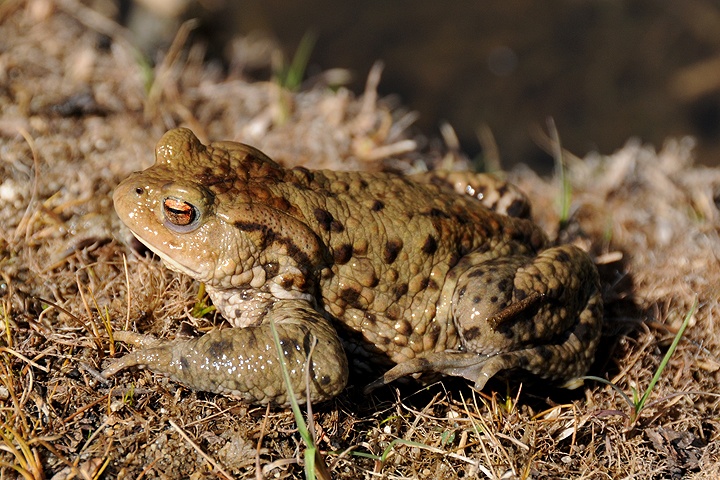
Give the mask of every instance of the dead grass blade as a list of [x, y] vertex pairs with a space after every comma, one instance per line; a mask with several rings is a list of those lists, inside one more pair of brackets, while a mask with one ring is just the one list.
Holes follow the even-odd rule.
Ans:
[[183, 429], [172, 420], [171, 419], [167, 421], [193, 449], [204, 459], [211, 464], [214, 469], [228, 480], [233, 480], [233, 477], [214, 459], [205, 453], [199, 445], [191, 439]]

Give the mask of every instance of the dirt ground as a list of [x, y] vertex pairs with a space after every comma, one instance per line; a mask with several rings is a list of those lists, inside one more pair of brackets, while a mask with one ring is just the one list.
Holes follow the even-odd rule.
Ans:
[[[163, 62], [152, 67], [135, 52], [122, 29], [73, 0], [7, 0], [0, 4], [0, 320], [0, 478], [302, 478], [303, 446], [290, 410], [250, 406], [224, 396], [196, 392], [147, 371], [129, 370], [106, 383], [97, 375], [107, 357], [122, 355], [127, 347], [109, 342], [108, 331], [126, 329], [172, 338], [184, 327], [202, 332], [223, 321], [210, 315], [194, 319], [193, 307], [202, 301], [199, 284], [165, 269], [157, 259], [143, 254], [114, 214], [111, 198], [113, 187], [131, 172], [151, 165], [153, 146], [165, 130], [178, 125], [190, 126], [203, 141], [226, 139], [251, 143], [282, 164], [320, 168], [414, 171], [430, 168], [467, 168], [467, 160], [453, 148], [450, 134], [444, 142], [414, 136], [409, 111], [376, 97], [374, 73], [360, 98], [317, 77], [295, 92], [282, 87], [278, 78], [250, 84], [243, 79], [243, 62], [252, 52], [241, 50], [230, 74], [204, 60], [202, 47], [189, 44], [181, 31]], [[602, 275], [606, 314], [603, 344], [591, 374], [600, 377], [571, 392], [511, 380], [494, 382], [481, 393], [452, 379], [430, 385], [384, 388], [368, 399], [354, 383], [336, 400], [312, 406], [318, 446], [334, 478], [720, 478], [719, 333], [715, 325], [720, 291], [720, 170], [693, 166], [693, 140], [671, 138], [660, 148], [630, 143], [611, 156], [591, 155], [581, 160], [563, 151], [564, 177], [541, 178], [522, 167], [507, 174], [533, 199], [534, 218], [554, 237], [584, 245], [595, 258]], [[688, 313], [693, 314], [678, 346], [641, 409], [638, 405]], [[560, 203], [569, 194], [569, 217], [562, 218]]]

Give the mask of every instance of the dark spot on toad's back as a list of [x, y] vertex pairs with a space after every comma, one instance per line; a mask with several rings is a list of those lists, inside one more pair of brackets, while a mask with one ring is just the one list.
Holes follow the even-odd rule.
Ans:
[[345, 264], [352, 258], [353, 250], [353, 246], [349, 244], [342, 244], [333, 250], [333, 257], [335, 263], [341, 265]]
[[234, 224], [235, 227], [240, 230], [246, 232], [264, 232], [268, 229], [266, 226], [260, 223], [256, 222], [252, 222], [236, 221]]
[[512, 202], [506, 209], [507, 214], [512, 217], [525, 218], [529, 216], [529, 205], [526, 201], [517, 199]]
[[387, 318], [391, 320], [398, 320], [401, 316], [402, 312], [400, 307], [396, 304], [392, 304], [386, 311], [385, 313]]
[[371, 324], [374, 325], [377, 323], [377, 316], [371, 313], [367, 312], [364, 314], [364, 319]]
[[475, 268], [468, 273], [467, 272], [466, 277], [471, 278], [483, 276], [485, 274], [485, 270], [481, 268]]
[[405, 295], [408, 291], [408, 284], [406, 283], [402, 283], [404, 284], [399, 284], [392, 287], [393, 295], [393, 296], [396, 302], [397, 301]]
[[430, 329], [425, 335], [429, 341], [430, 345], [436, 345], [441, 332], [440, 326], [436, 322], [432, 322]]
[[349, 306], [360, 309], [364, 308], [363, 302], [361, 302], [360, 292], [356, 289], [352, 288], [345, 288], [340, 291], [340, 298]]
[[407, 336], [411, 334], [413, 329], [412, 325], [406, 320], [400, 320], [396, 326], [396, 330], [400, 335]]
[[187, 371], [188, 367], [189, 369], [190, 364], [186, 356], [181, 356], [179, 360], [182, 369]]
[[374, 272], [373, 272], [371, 276], [367, 279], [367, 283], [363, 285], [366, 286], [370, 288], [374, 288], [375, 287], [379, 284], [380, 280]]
[[263, 268], [265, 272], [266, 278], [273, 278], [278, 274], [279, 270], [279, 264], [276, 262], [272, 262], [270, 263], [266, 263], [263, 267]]
[[542, 360], [548, 361], [551, 359], [553, 354], [551, 349], [543, 345], [538, 348], [538, 352], [540, 357], [544, 359]]
[[480, 336], [481, 330], [477, 327], [472, 327], [463, 331], [463, 336], [464, 336], [466, 340], [471, 341], [478, 337], [479, 334]]
[[316, 208], [312, 211], [321, 228], [327, 232], [331, 231], [336, 233], [344, 231], [344, 228], [341, 223], [334, 219], [333, 215], [325, 209]]
[[286, 337], [280, 338], [280, 343], [286, 356], [290, 357], [294, 351], [300, 351], [300, 346], [298, 342], [294, 339]]
[[561, 262], [566, 263], [571, 260], [569, 256], [565, 251], [561, 250], [557, 252], [555, 256], [555, 260]]
[[437, 208], [433, 208], [429, 210], [428, 215], [431, 217], [438, 218], [449, 219], [450, 217], [447, 213]]
[[438, 245], [436, 238], [432, 235], [428, 235], [422, 248], [422, 252], [428, 255], [432, 255], [437, 251]]
[[268, 204], [272, 205], [272, 207], [282, 212], [290, 213], [293, 208], [292, 204], [284, 197], [280, 196], [276, 196], [268, 200]]
[[311, 184], [314, 180], [314, 172], [313, 172], [306, 168], [301, 166], [297, 166], [293, 170], [297, 175], [298, 179], [305, 183], [307, 185]]
[[394, 239], [386, 242], [386, 244], [383, 253], [383, 259], [386, 264], [391, 264], [395, 261], [403, 246], [402, 240], [398, 239]]

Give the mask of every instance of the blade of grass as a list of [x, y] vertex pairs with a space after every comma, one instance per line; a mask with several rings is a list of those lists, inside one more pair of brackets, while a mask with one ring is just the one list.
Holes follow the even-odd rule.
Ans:
[[207, 301], [209, 297], [207, 297], [204, 283], [200, 283], [195, 303], [191, 312], [191, 315], [196, 318], [201, 318], [207, 314], [215, 311], [216, 307], [213, 305], [208, 305]]
[[[277, 330], [274, 321], [271, 320], [270, 324], [283, 378], [287, 391], [289, 400], [297, 426], [298, 431], [306, 446], [304, 454], [305, 470], [305, 476], [307, 480], [314, 480], [316, 477], [316, 459], [322, 460], [319, 456], [313, 435], [310, 432], [304, 419], [295, 395], [287, 367], [284, 360], [285, 357]], [[326, 471], [326, 467], [319, 467], [322, 472]]]
[[551, 116], [547, 121], [549, 135], [551, 142], [552, 152], [555, 162], [556, 172], [560, 182], [561, 189], [559, 201], [559, 216], [561, 228], [566, 225], [569, 219], [572, 193], [572, 189], [569, 179], [567, 178], [565, 164], [563, 160], [563, 152], [558, 131], [553, 118]]
[[634, 408], [635, 402], [623, 391], [621, 387], [610, 381], [604, 378], [596, 376], [591, 376], [590, 375], [586, 376], [578, 377], [582, 380], [589, 380], [598, 382], [609, 386], [615, 390], [624, 400], [628, 405], [629, 407]]
[[22, 436], [20, 433], [4, 422], [0, 427], [0, 436], [4, 445], [0, 447], [0, 450], [4, 450], [10, 452], [16, 459], [19, 470], [15, 470], [25, 476], [30, 474], [30, 478], [37, 479], [42, 478], [42, 470], [38, 462], [38, 458], [37, 453]]
[[697, 310], [698, 302], [696, 298], [676, 334], [671, 345], [666, 353], [642, 396], [638, 396], [638, 389], [632, 388], [633, 399], [632, 399], [618, 386], [609, 380], [595, 376], [585, 376], [579, 379], [596, 381], [610, 386], [619, 394], [632, 409], [632, 414], [630, 417], [631, 424], [635, 422], [646, 405], [648, 399], [675, 351], [691, 319]]
[[665, 355], [644, 393], [635, 405], [634, 414], [632, 419], [633, 423], [638, 417], [659, 379], [661, 375], [675, 351], [683, 335], [685, 330], [689, 324], [690, 320], [696, 312], [698, 305], [697, 296], [690, 309], [686, 315], [678, 331], [675, 336], [671, 345]]
[[279, 83], [282, 87], [290, 91], [295, 91], [300, 87], [307, 67], [308, 62], [316, 41], [316, 35], [311, 32], [306, 32], [303, 36], [297, 48], [290, 65], [282, 67], [277, 75]]

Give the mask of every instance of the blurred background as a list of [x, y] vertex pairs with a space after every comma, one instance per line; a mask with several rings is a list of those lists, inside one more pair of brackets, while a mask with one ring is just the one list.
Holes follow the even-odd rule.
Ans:
[[[249, 43], [274, 46], [290, 60], [305, 35], [314, 35], [307, 76], [333, 68], [345, 68], [352, 74], [348, 87], [360, 94], [372, 64], [379, 59], [385, 63], [379, 90], [384, 94], [397, 94], [401, 102], [420, 113], [415, 125], [427, 136], [438, 136], [441, 123], [446, 121], [456, 130], [462, 150], [475, 157], [483, 156], [479, 130], [487, 125], [495, 138], [504, 168], [522, 161], [543, 172], [552, 168], [553, 160], [533, 141], [549, 116], [554, 118], [563, 146], [579, 156], [593, 150], [611, 154], [633, 136], [660, 147], [668, 136], [692, 135], [698, 139], [697, 158], [703, 164], [717, 164], [720, 157], [720, 2], [707, 0], [549, 0], [541, 2], [530, 0], [439, 1], [435, 0], [366, 0], [362, 2], [254, 0], [98, 0], [95, 6], [127, 25], [150, 60], [159, 59], [158, 52], [167, 49], [181, 22], [192, 17], [200, 19], [192, 40], [206, 43], [209, 57], [228, 71]], [[247, 70], [258, 79], [270, 78], [270, 65]]]

